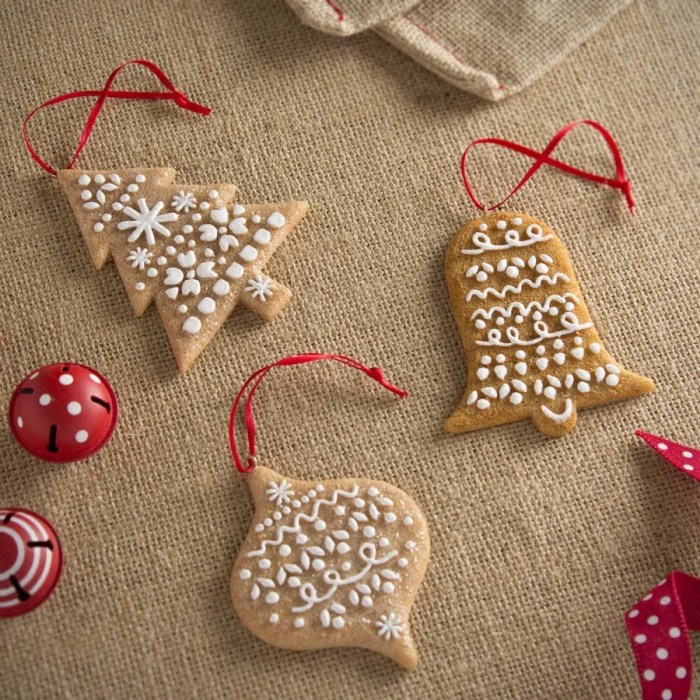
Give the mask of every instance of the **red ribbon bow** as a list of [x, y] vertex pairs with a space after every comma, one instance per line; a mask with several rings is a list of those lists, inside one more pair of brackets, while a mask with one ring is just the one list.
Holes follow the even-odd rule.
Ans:
[[[525, 185], [544, 164], [584, 179], [620, 190], [625, 196], [630, 212], [634, 214], [634, 202], [631, 190], [631, 182], [627, 179], [621, 153], [614, 139], [608, 130], [596, 121], [590, 120], [579, 120], [570, 123], [563, 127], [551, 140], [544, 150], [540, 152], [517, 143], [498, 138], [483, 138], [472, 141], [463, 152], [460, 164], [461, 177], [467, 193], [474, 205], [481, 210], [494, 210], [501, 206]], [[467, 157], [470, 150], [478, 144], [490, 144], [500, 146], [535, 159], [535, 161], [518, 183], [506, 197], [497, 204], [488, 208], [477, 199], [470, 184], [467, 173]], [[577, 168], [549, 156], [568, 133], [580, 125], [588, 125], [602, 135], [613, 156], [616, 170], [615, 178], [606, 177]]]
[[[76, 150], [66, 169], [72, 168], [91, 135], [98, 117], [108, 98], [144, 100], [172, 100], [181, 108], [203, 115], [207, 115], [211, 112], [210, 108], [192, 101], [183, 93], [177, 90], [166, 74], [153, 62], [143, 59], [135, 59], [127, 61], [119, 66], [111, 73], [102, 90], [86, 90], [67, 93], [50, 99], [32, 110], [23, 122], [22, 129], [24, 142], [32, 158], [46, 171], [52, 175], [57, 175], [57, 169], [46, 163], [38, 154], [30, 142], [27, 128], [28, 124], [37, 112], [46, 107], [77, 98], [94, 97], [98, 98], [89, 114]], [[165, 88], [166, 92], [119, 91], [110, 89], [121, 70], [132, 64], [138, 64], [150, 70]]]

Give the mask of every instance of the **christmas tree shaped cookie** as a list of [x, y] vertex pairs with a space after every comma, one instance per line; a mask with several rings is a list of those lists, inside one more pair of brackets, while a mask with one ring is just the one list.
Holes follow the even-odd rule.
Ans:
[[409, 670], [417, 666], [417, 655], [409, 624], [409, 613], [428, 564], [430, 543], [426, 521], [417, 505], [405, 492], [384, 482], [362, 479], [304, 482], [287, 479], [268, 469], [257, 467], [248, 477], [256, 509], [251, 529], [232, 570], [231, 589], [233, 605], [244, 624], [257, 636], [278, 647], [297, 650], [347, 646], [362, 647], [384, 654]]
[[575, 426], [577, 410], [637, 396], [653, 390], [653, 382], [621, 367], [604, 346], [592, 321], [566, 251], [558, 236], [546, 224], [525, 214], [497, 212], [468, 223], [454, 237], [446, 254], [446, 277], [452, 306], [467, 359], [467, 389], [459, 405], [445, 425], [447, 432], [469, 431], [530, 418], [540, 431], [551, 436], [563, 435]]
[[140, 317], [154, 299], [181, 372], [186, 372], [239, 302], [266, 320], [272, 320], [290, 300], [291, 290], [264, 273], [263, 268], [276, 249], [309, 210], [306, 202], [241, 205], [234, 202], [235, 187], [231, 185], [174, 185], [175, 171], [168, 168], [93, 171], [63, 170], [57, 175], [75, 215], [95, 266], [99, 270], [112, 255], [136, 314]]

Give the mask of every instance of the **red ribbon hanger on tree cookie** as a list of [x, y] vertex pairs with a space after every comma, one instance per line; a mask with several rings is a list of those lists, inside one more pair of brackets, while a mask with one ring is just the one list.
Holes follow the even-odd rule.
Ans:
[[[109, 258], [113, 257], [136, 315], [140, 317], [154, 300], [162, 319], [180, 371], [187, 371], [239, 302], [268, 322], [276, 317], [288, 303], [292, 293], [286, 286], [263, 273], [263, 269], [277, 248], [308, 212], [308, 203], [301, 201], [241, 205], [235, 198], [236, 188], [230, 184], [190, 185], [175, 183], [175, 169], [158, 167], [94, 170], [77, 170], [73, 167], [85, 146], [108, 99], [169, 100], [185, 110], [208, 116], [210, 109], [191, 100], [179, 91], [160, 68], [148, 60], [138, 59], [124, 63], [112, 72], [102, 89], [76, 91], [50, 99], [32, 111], [23, 122], [23, 138], [30, 155], [46, 172], [57, 176], [75, 216], [96, 269], [101, 269]], [[41, 158], [29, 139], [28, 124], [41, 109], [79, 98], [96, 98], [76, 149], [66, 168], [59, 171]], [[112, 85], [123, 68], [134, 65], [148, 69], [166, 89], [152, 92], [115, 90]]]
[[[446, 252], [445, 269], [449, 295], [467, 359], [466, 390], [459, 404], [445, 424], [445, 431], [456, 433], [530, 419], [541, 432], [552, 437], [564, 435], [576, 425], [577, 410], [633, 397], [654, 389], [652, 381], [624, 369], [606, 349], [594, 325], [565, 247], [553, 229], [542, 221], [525, 213], [496, 211], [469, 222], [455, 234]], [[582, 120], [568, 124], [557, 133], [542, 152], [500, 138], [480, 138], [469, 144], [461, 156], [460, 173], [468, 196], [477, 208], [485, 212], [495, 210], [511, 198], [544, 165], [622, 191], [632, 213], [634, 202], [619, 148], [610, 133], [596, 121]], [[496, 145], [533, 158], [534, 162], [509, 194], [498, 204], [488, 208], [478, 200], [468, 178], [467, 161], [470, 150], [480, 144]], [[581, 124], [594, 128], [603, 138], [614, 158], [616, 173], [614, 179], [586, 171], [553, 158], [551, 154], [566, 135]]]
[[[256, 509], [251, 526], [231, 574], [231, 594], [234, 607], [245, 626], [263, 640], [280, 648], [303, 650], [342, 646], [362, 647], [388, 656], [409, 670], [417, 665], [417, 654], [409, 623], [410, 610], [428, 564], [430, 544], [426, 520], [417, 505], [403, 490], [382, 481], [351, 478], [307, 482], [290, 479], [257, 464], [253, 399], [263, 380], [273, 369], [331, 360], [363, 373], [394, 394], [404, 398], [407, 393], [387, 381], [378, 367], [368, 367], [347, 355], [307, 353], [283, 358], [256, 371], [247, 379], [235, 398], [228, 426], [232, 457], [238, 471], [246, 475]], [[249, 455], [245, 461], [239, 456], [235, 433], [236, 417], [242, 402]]]

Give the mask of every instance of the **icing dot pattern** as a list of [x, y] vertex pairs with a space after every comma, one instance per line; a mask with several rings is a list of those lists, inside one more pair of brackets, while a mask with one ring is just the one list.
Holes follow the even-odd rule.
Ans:
[[[289, 481], [266, 469], [265, 482], [260, 491], [267, 504], [263, 510], [256, 510], [256, 520], [234, 568], [232, 580], [240, 602], [236, 609], [246, 623], [246, 613], [269, 622], [269, 613], [277, 613], [276, 634], [304, 635], [306, 640], [321, 630], [343, 635], [359, 627], [368, 627], [373, 635], [399, 647], [408, 645], [406, 611], [400, 597], [407, 586], [415, 585], [416, 571], [421, 571], [429, 548], [423, 516], [401, 491], [366, 481], [320, 484]], [[387, 649], [387, 655], [398, 653]]]
[[[217, 309], [216, 297], [226, 297], [226, 303], [220, 308], [229, 313], [239, 298], [265, 318], [274, 312], [260, 309], [278, 292], [279, 285], [261, 273], [261, 268], [289, 230], [286, 215], [273, 205], [261, 205], [253, 210], [241, 204], [228, 202], [229, 195], [222, 196], [219, 190], [199, 186], [190, 188], [168, 184], [163, 171], [155, 169], [122, 173], [82, 173], [73, 182], [74, 190], [67, 194], [89, 215], [92, 234], [113, 241], [118, 262], [129, 277], [131, 290], [141, 293], [147, 304], [154, 295], [160, 296], [159, 309], [177, 314], [182, 299], [195, 302], [189, 306], [191, 315], [180, 320], [183, 341], [213, 326], [203, 321]], [[280, 301], [286, 304], [287, 290]]]

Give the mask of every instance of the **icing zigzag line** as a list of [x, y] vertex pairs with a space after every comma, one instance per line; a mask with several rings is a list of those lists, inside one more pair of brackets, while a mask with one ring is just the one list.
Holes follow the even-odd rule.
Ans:
[[351, 491], [343, 491], [339, 489], [334, 492], [331, 499], [319, 499], [315, 503], [311, 514], [299, 513], [294, 517], [293, 526], [282, 525], [278, 528], [275, 540], [264, 540], [261, 545], [260, 549], [249, 552], [248, 557], [261, 556], [265, 553], [267, 545], [277, 546], [282, 543], [285, 532], [294, 533], [299, 532], [299, 524], [302, 519], [311, 522], [317, 519], [319, 510], [322, 505], [328, 505], [333, 506], [337, 504], [339, 495], [348, 498], [353, 498], [357, 496], [360, 487], [355, 483]]
[[518, 309], [520, 314], [524, 316], [529, 316], [534, 307], [546, 314], [550, 309], [553, 302], [565, 303], [568, 299], [576, 303], [580, 302], [578, 298], [573, 292], [567, 292], [562, 295], [555, 294], [548, 297], [543, 305], [540, 301], [534, 301], [525, 306], [522, 302], [513, 302], [506, 308], [499, 306], [494, 306], [489, 309], [478, 309], [471, 315], [470, 320], [474, 320], [478, 316], [482, 316], [485, 320], [490, 320], [495, 312], [500, 312], [505, 317], [511, 317], [513, 309]]
[[534, 281], [527, 279], [522, 280], [517, 287], [511, 285], [507, 285], [500, 291], [490, 287], [483, 290], [471, 290], [466, 297], [466, 301], [470, 301], [475, 296], [483, 300], [490, 294], [500, 299], [504, 299], [508, 293], [512, 292], [516, 294], [520, 293], [526, 285], [534, 289], [540, 287], [543, 282], [547, 282], [550, 286], [555, 284], [560, 279], [566, 282], [570, 281], [569, 277], [563, 273], [557, 272], [552, 277], [545, 275], [541, 275]]

